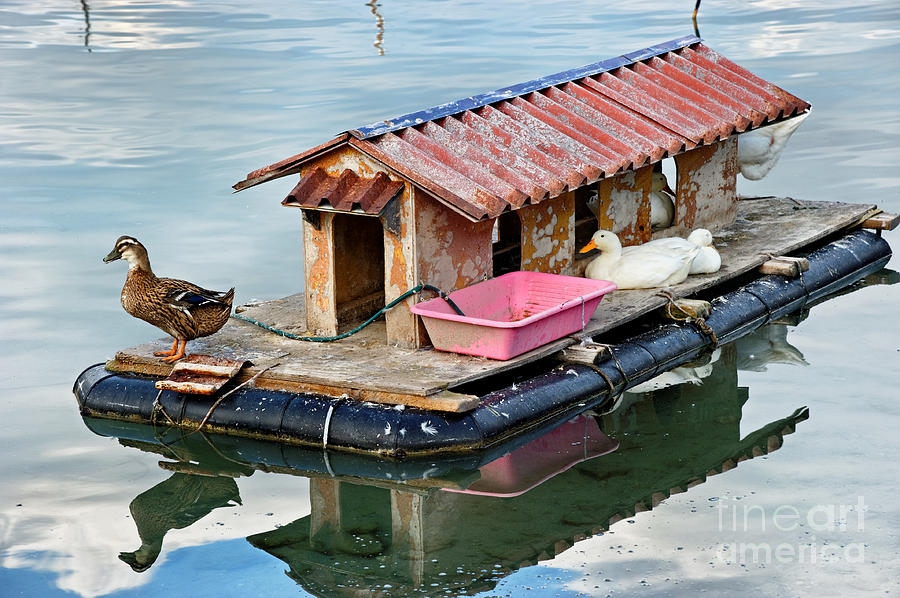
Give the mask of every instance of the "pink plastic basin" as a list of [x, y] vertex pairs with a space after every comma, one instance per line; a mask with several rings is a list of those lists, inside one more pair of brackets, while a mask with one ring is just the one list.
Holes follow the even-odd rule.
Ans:
[[580, 330], [592, 316], [604, 294], [617, 288], [613, 282], [551, 274], [519, 271], [506, 274], [454, 292], [449, 295], [465, 315], [461, 317], [440, 297], [414, 305], [410, 311], [422, 317], [433, 346], [440, 350], [504, 360], [511, 358]]

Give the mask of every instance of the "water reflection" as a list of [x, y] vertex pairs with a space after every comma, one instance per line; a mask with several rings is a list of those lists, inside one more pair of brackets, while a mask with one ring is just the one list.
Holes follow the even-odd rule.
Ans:
[[[142, 547], [119, 556], [138, 572], [151, 566], [159, 554], [167, 531], [187, 527], [214, 509], [242, 504], [235, 479], [258, 470], [309, 477], [310, 512], [282, 526], [250, 535], [247, 542], [285, 562], [288, 576], [314, 595], [360, 595], [361, 590], [376, 595], [461, 595], [490, 589], [511, 572], [561, 554], [582, 539], [604, 532], [617, 522], [656, 507], [672, 494], [683, 492], [745, 461], [777, 450], [808, 412], [803, 406], [741, 438], [740, 423], [748, 389], [738, 386], [737, 369], [747, 356], [739, 343], [722, 347], [692, 368], [679, 385], [657, 380], [646, 393], [630, 393], [611, 414], [587, 412], [519, 446], [502, 447], [491, 454], [389, 461], [250, 440], [148, 428], [123, 422], [85, 419], [96, 433], [119, 436], [121, 444], [166, 456], [159, 465], [174, 472], [170, 478], [139, 494], [130, 505]], [[786, 324], [762, 328], [745, 340], [744, 346], [769, 345], [774, 337], [786, 345]], [[768, 359], [783, 363], [782, 353], [753, 349], [754, 368]]]
[[372, 14], [376, 20], [376, 29], [377, 31], [375, 40], [373, 43], [374, 47], [378, 50], [378, 54], [382, 57], [385, 53], [383, 46], [384, 40], [384, 19], [378, 10], [381, 5], [375, 0], [371, 0], [366, 5], [370, 7]]
[[136, 526], [141, 543], [137, 550], [119, 553], [119, 559], [130, 565], [135, 572], [144, 572], [155, 562], [161, 551], [165, 535], [172, 529], [182, 529], [195, 523], [216, 508], [231, 507], [242, 504], [236, 482], [232, 478], [219, 475], [203, 476], [194, 474], [176, 473], [169, 478], [140, 494], [131, 502], [129, 509]]
[[80, 0], [82, 11], [84, 15], [85, 28], [84, 29], [84, 46], [88, 52], [92, 52], [90, 45], [91, 26], [90, 17], [90, 7], [87, 0]]

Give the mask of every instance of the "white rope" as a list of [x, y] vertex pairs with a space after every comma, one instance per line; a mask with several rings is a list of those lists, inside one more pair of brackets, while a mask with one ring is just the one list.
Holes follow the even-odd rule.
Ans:
[[327, 448], [328, 437], [329, 433], [329, 428], [331, 419], [334, 409], [334, 405], [332, 402], [329, 407], [325, 420], [324, 424], [323, 437], [323, 448]]
[[327, 451], [324, 451], [323, 454], [325, 465], [328, 472], [331, 477], [336, 477], [336, 476], [330, 464], [329, 455]]

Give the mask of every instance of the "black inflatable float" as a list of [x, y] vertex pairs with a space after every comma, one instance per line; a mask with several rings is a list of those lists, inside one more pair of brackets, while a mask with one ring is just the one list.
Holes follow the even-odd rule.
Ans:
[[[693, 325], [671, 323], [613, 345], [614, 358], [597, 365], [602, 374], [587, 365], [565, 364], [484, 395], [478, 408], [466, 413], [456, 414], [395, 407], [307, 394], [246, 388], [234, 392], [217, 407], [204, 430], [342, 450], [398, 456], [485, 450], [518, 435], [543, 429], [586, 409], [601, 407], [624, 390], [698, 357], [712, 342], [712, 336]], [[883, 267], [891, 257], [890, 247], [880, 236], [861, 230], [847, 234], [807, 255], [811, 268], [797, 279], [767, 275], [712, 300], [712, 311], [706, 321], [720, 344], [731, 341], [781, 315], [795, 311]], [[115, 419], [196, 429], [216, 398], [188, 396], [170, 391], [159, 392], [154, 388], [155, 378], [108, 372], [101, 363], [82, 371], [73, 388], [83, 416]], [[172, 423], [154, 406], [157, 399]]]

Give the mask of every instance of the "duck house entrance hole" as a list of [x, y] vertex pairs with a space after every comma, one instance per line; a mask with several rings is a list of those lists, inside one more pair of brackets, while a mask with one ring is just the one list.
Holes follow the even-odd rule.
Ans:
[[381, 223], [378, 218], [344, 214], [335, 214], [333, 222], [334, 226], [335, 266], [335, 295], [338, 329], [342, 332], [365, 320], [385, 304], [384, 236]]

